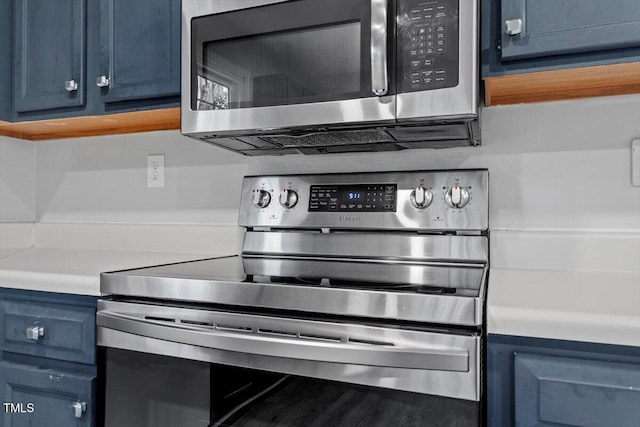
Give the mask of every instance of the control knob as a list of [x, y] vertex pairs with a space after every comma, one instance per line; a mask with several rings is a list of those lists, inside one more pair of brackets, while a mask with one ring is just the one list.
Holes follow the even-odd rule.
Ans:
[[420, 209], [424, 209], [428, 207], [432, 202], [433, 196], [430, 190], [426, 189], [421, 185], [418, 185], [411, 193], [410, 200], [412, 205], [416, 208]]
[[283, 189], [280, 195], [279, 202], [282, 207], [287, 209], [292, 208], [296, 205], [298, 201], [298, 197], [297, 193], [293, 190], [289, 189]]
[[447, 191], [445, 195], [445, 202], [449, 207], [454, 208], [462, 208], [468, 204], [470, 198], [470, 194], [466, 189], [461, 187], [457, 185], [455, 185]]
[[271, 196], [268, 191], [259, 189], [254, 189], [252, 196], [252, 202], [256, 207], [260, 208], [264, 208], [268, 206], [271, 200]]

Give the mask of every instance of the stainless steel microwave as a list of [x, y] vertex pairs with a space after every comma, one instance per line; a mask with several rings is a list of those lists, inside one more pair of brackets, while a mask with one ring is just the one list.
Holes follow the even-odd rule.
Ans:
[[301, 153], [308, 154], [398, 150], [412, 148], [476, 145], [480, 143], [478, 120], [478, 0], [182, 0], [182, 134], [248, 155]]

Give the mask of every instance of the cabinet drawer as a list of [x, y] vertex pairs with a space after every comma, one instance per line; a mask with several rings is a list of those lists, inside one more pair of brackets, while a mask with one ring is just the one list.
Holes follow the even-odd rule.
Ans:
[[515, 396], [515, 417], [517, 426], [555, 426], [559, 425], [593, 427], [604, 426], [637, 427], [640, 419], [640, 365], [594, 360], [542, 356], [516, 353], [514, 362]]
[[61, 360], [91, 364], [95, 363], [95, 308], [83, 306], [72, 306], [52, 301], [32, 300], [6, 297], [0, 300], [0, 349], [4, 351]]
[[[73, 427], [87, 427], [95, 425], [95, 406], [92, 399], [94, 388], [95, 377], [71, 372], [43, 369], [30, 366], [5, 362], [0, 362], [0, 401], [5, 402], [4, 414], [0, 422], [4, 427], [21, 426]], [[11, 405], [7, 408], [7, 403]]]

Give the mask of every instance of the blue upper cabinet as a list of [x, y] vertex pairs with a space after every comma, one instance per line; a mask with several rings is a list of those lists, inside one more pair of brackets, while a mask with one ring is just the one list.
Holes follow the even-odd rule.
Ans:
[[[13, 8], [13, 105], [11, 115], [11, 121], [50, 119], [134, 111], [179, 106], [180, 82], [180, 48], [181, 0], [0, 0], [3, 9], [10, 2]], [[0, 31], [0, 52], [4, 52], [3, 43], [3, 27]], [[0, 25], [7, 18], [2, 14]], [[3, 104], [0, 100], [0, 118]], [[5, 78], [4, 74], [0, 79], [0, 85]]]
[[14, 79], [13, 102], [15, 112], [21, 112], [81, 106], [85, 103], [86, 4], [85, 0], [21, 0], [14, 3]]
[[[11, 111], [11, 103], [12, 97], [11, 93], [12, 81], [12, 61], [2, 60], [0, 62], [0, 121], [6, 121], [10, 119]], [[12, 2], [8, 1], [0, 1], [0, 58], [11, 58], [12, 46]]]
[[484, 77], [523, 72], [607, 64], [640, 60], [640, 0], [482, 0], [482, 44], [483, 60], [482, 69]]
[[100, 89], [102, 101], [106, 103], [157, 97], [178, 96], [180, 91], [180, 0], [157, 0], [151, 1], [129, 0], [100, 0], [100, 74], [95, 77], [95, 83]]
[[508, 61], [520, 59], [600, 51], [640, 46], [640, 2], [636, 0], [616, 0], [615, 2], [599, 0], [512, 0], [502, 2], [502, 15], [505, 27], [502, 33], [502, 61]]

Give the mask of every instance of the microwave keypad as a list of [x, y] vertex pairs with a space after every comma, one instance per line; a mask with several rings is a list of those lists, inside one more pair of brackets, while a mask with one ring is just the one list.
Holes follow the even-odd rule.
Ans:
[[459, 49], [458, 0], [410, 0], [398, 2], [399, 27], [398, 48], [400, 70], [399, 89], [400, 93], [438, 89], [457, 86], [459, 75], [458, 70], [459, 64], [458, 55]]

